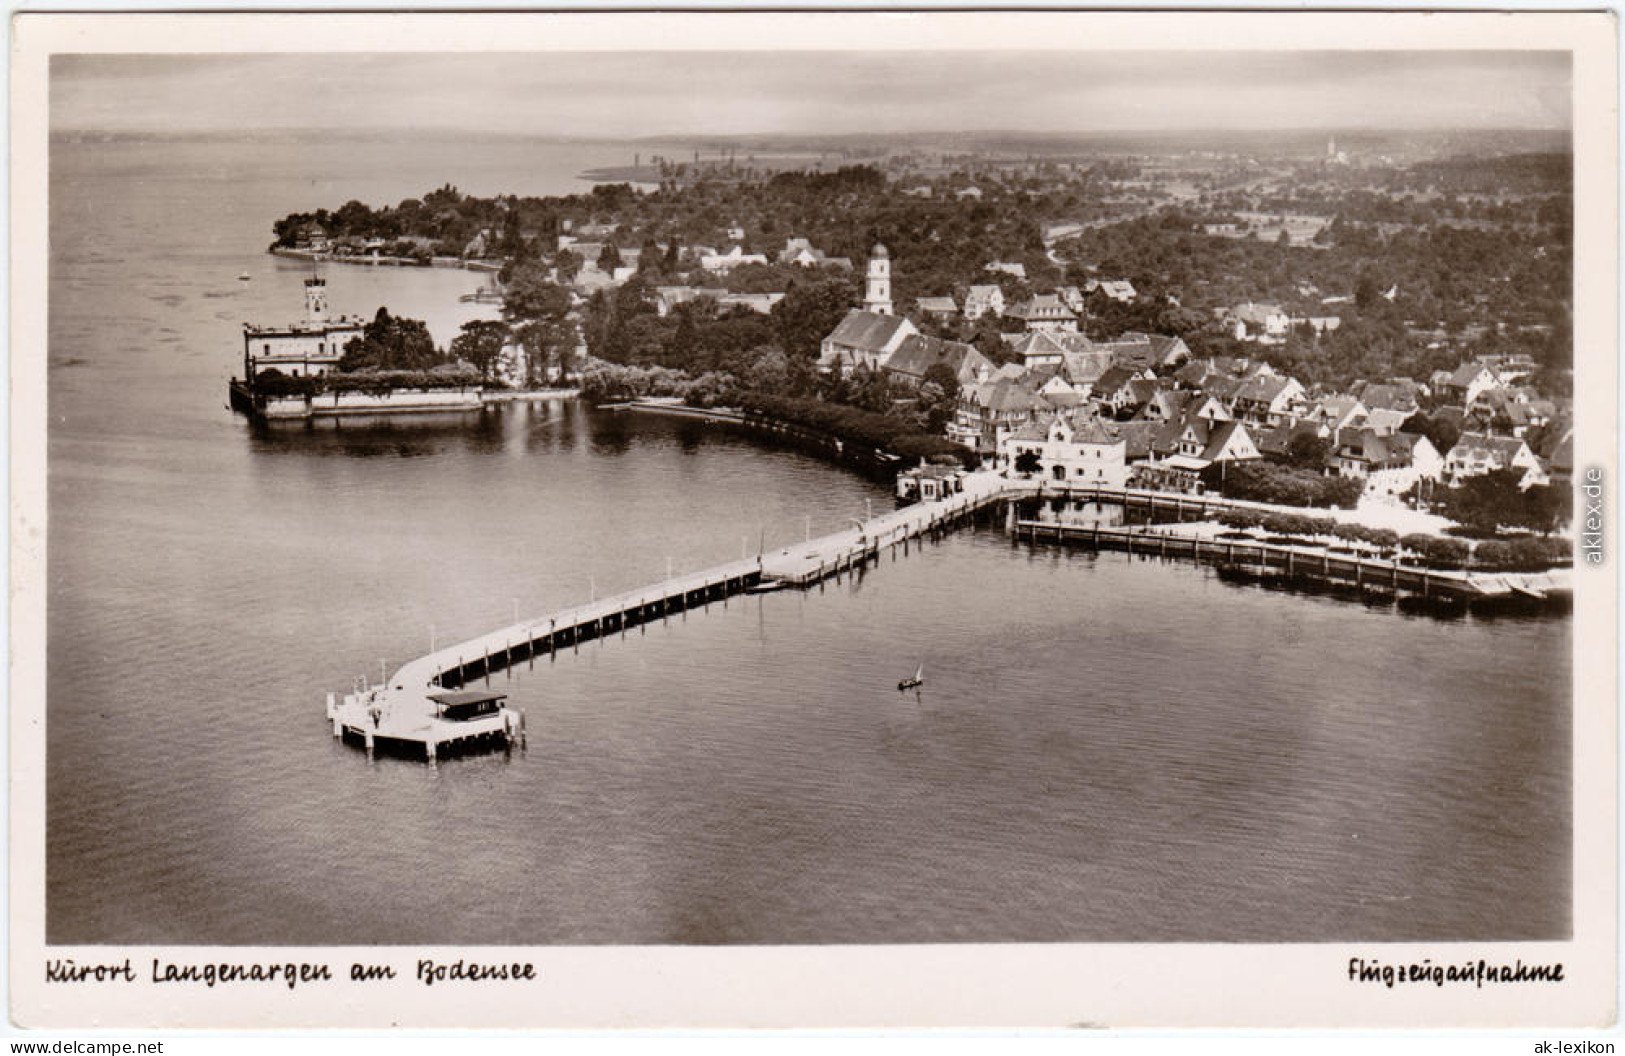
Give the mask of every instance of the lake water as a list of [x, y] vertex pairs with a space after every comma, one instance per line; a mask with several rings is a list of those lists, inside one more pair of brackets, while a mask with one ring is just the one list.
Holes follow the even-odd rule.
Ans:
[[[495, 679], [528, 714], [529, 750], [424, 763], [366, 756], [331, 739], [322, 697], [442, 643], [531, 614], [799, 539], [891, 503], [885, 488], [811, 457], [691, 422], [599, 413], [570, 402], [525, 405], [449, 421], [256, 430], [226, 410], [225, 383], [240, 360], [240, 323], [296, 319], [307, 268], [263, 254], [273, 219], [292, 209], [399, 200], [449, 181], [476, 192], [567, 192], [580, 168], [626, 162], [625, 153], [243, 147], [160, 142], [56, 146], [51, 199], [47, 833], [48, 939], [54, 943], [790, 943], [988, 941], [1275, 941], [1565, 938], [1570, 932], [1570, 620], [1563, 618], [1432, 619], [1330, 598], [1232, 585], [1193, 565], [1014, 544], [993, 519], [812, 591], [734, 598]], [[328, 267], [334, 309], [426, 317], [442, 342], [481, 307], [456, 303], [481, 280], [469, 272]], [[893, 687], [923, 661], [927, 684], [917, 696]]]

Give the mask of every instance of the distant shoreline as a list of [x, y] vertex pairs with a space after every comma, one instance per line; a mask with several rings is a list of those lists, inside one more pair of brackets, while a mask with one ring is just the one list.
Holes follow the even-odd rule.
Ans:
[[627, 182], [654, 186], [659, 184], [660, 176], [657, 169], [647, 166], [610, 166], [587, 169], [577, 174], [577, 179], [591, 182], [610, 183]]

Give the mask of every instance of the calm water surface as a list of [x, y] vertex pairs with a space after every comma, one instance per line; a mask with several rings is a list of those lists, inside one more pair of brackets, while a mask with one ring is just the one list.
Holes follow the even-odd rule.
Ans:
[[[1567, 619], [1429, 619], [1335, 599], [1231, 586], [1198, 566], [1012, 544], [994, 521], [896, 556], [823, 589], [733, 599], [497, 678], [529, 718], [529, 750], [425, 764], [366, 756], [331, 740], [321, 697], [428, 648], [536, 612], [686, 571], [840, 526], [888, 493], [831, 465], [702, 426], [545, 403], [444, 422], [253, 430], [224, 407], [242, 322], [296, 318], [305, 270], [261, 253], [276, 215], [357, 198], [395, 201], [450, 180], [478, 192], [566, 192], [577, 169], [625, 158], [491, 156], [460, 170], [454, 153], [280, 152], [130, 144], [56, 147], [51, 201], [47, 929], [51, 943], [771, 943], [1104, 940], [1268, 941], [1562, 938], [1570, 932], [1570, 625]], [[426, 317], [442, 342], [480, 308], [455, 301], [480, 280], [466, 272], [329, 269], [335, 309]], [[893, 688], [922, 661], [928, 681], [918, 696]]]

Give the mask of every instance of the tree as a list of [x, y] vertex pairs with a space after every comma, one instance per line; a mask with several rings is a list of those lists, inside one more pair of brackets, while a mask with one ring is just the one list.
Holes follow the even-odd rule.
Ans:
[[1030, 450], [1019, 453], [1014, 461], [1014, 470], [1024, 476], [1030, 476], [1041, 469], [1041, 458], [1037, 452]]
[[462, 325], [459, 335], [453, 339], [449, 351], [455, 358], [466, 361], [474, 366], [484, 378], [489, 379], [494, 365], [512, 335], [507, 323], [495, 320], [472, 320]]
[[822, 342], [851, 308], [857, 293], [855, 280], [834, 278], [792, 287], [772, 309], [771, 316], [778, 330], [780, 341], [787, 354], [812, 359], [818, 356]]
[[617, 246], [612, 242], [605, 241], [596, 261], [598, 269], [607, 273], [613, 273], [615, 269], [623, 266], [622, 256]]
[[426, 370], [442, 361], [424, 322], [419, 320], [393, 316], [381, 306], [373, 320], [366, 324], [362, 336], [350, 341], [339, 364], [340, 372], [353, 372], [365, 370]]
[[571, 283], [579, 272], [583, 264], [582, 257], [573, 251], [566, 249], [560, 251], [555, 258], [555, 267], [559, 283]]
[[504, 291], [503, 314], [510, 322], [549, 319], [562, 319], [572, 304], [569, 292], [551, 280], [547, 267], [538, 261], [526, 260], [516, 266]]
[[1321, 437], [1312, 432], [1306, 431], [1297, 433], [1291, 436], [1286, 446], [1285, 457], [1287, 464], [1298, 468], [1319, 471], [1325, 468], [1333, 446], [1329, 439]]

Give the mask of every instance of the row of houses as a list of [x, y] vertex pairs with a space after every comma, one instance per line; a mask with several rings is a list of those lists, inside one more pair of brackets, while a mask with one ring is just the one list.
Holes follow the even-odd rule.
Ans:
[[[1103, 431], [1123, 440], [1122, 472], [1107, 476], [1174, 490], [1195, 490], [1202, 471], [1217, 462], [1262, 458], [1301, 464], [1305, 451], [1321, 452], [1320, 472], [1363, 480], [1368, 498], [1393, 500], [1426, 478], [1449, 486], [1496, 469], [1518, 470], [1523, 488], [1563, 480], [1572, 472], [1572, 430], [1557, 433], [1544, 457], [1522, 436], [1492, 434], [1463, 417], [1458, 441], [1442, 453], [1424, 435], [1402, 428], [1419, 409], [1427, 388], [1409, 379], [1357, 385], [1350, 393], [1311, 393], [1295, 378], [1278, 374], [1266, 363], [1241, 359], [1197, 359], [1160, 375], [1147, 349], [1172, 349], [1173, 339], [1128, 334], [1128, 340], [1065, 350], [1059, 363], [1045, 360], [1034, 366], [1009, 364], [964, 387], [948, 436], [1009, 468], [1022, 452], [1038, 451], [1046, 474], [1073, 480], [1079, 467], [1117, 467], [1115, 454], [1072, 450], [1052, 434], [1059, 418], [1071, 423], [1062, 431], [1096, 437]], [[1100, 420], [1101, 428], [1077, 429], [1080, 415]], [[1047, 448], [1037, 446], [1038, 433], [1046, 437]]]
[[[1014, 304], [1007, 304], [1001, 287], [995, 284], [974, 284], [967, 289], [962, 307], [952, 296], [933, 296], [918, 298], [915, 306], [921, 315], [943, 321], [963, 320], [974, 321], [986, 316], [1010, 318], [1021, 322], [1025, 330], [1075, 332], [1078, 327], [1078, 320], [1086, 314], [1088, 299], [1096, 294], [1123, 303], [1131, 303], [1139, 296], [1132, 284], [1125, 280], [1090, 280], [1081, 287], [1074, 285], [1060, 286], [1050, 293], [1038, 294]], [[988, 269], [1014, 274], [1020, 265], [995, 262]]]

